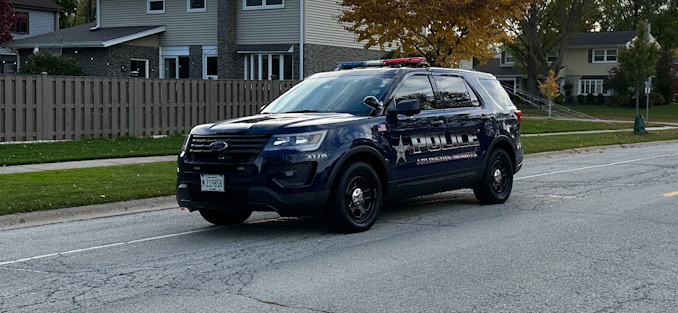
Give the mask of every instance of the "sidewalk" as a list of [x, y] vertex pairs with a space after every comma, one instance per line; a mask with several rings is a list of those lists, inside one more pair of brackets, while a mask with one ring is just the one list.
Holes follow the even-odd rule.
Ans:
[[176, 161], [178, 156], [172, 155], [170, 156], [159, 156], [143, 157], [127, 158], [105, 159], [94, 160], [76, 161], [53, 163], [33, 164], [25, 165], [3, 166], [0, 167], [0, 174], [9, 174], [35, 172], [53, 170], [60, 170], [82, 168], [87, 168], [107, 166], [124, 165], [169, 161]]
[[[152, 211], [172, 209], [179, 209], [174, 196], [135, 200], [61, 209], [22, 213], [0, 216], [0, 231], [5, 230], [64, 222]], [[170, 161], [176, 161], [177, 155], [160, 156], [93, 160], [38, 164], [7, 166], [0, 166], [0, 175], [5, 174], [23, 173], [54, 170], [59, 170], [135, 164]], [[623, 129], [621, 130], [608, 130], [586, 131], [552, 133], [530, 134], [522, 134], [523, 137], [560, 135], [617, 132], [631, 132], [633, 129]], [[526, 159], [537, 158], [562, 154], [579, 153], [575, 148], [563, 151], [547, 152], [527, 155]], [[663, 127], [646, 127], [646, 130], [661, 130], [678, 128], [674, 126], [667, 126]], [[588, 147], [583, 149], [587, 151], [601, 148], [609, 149], [615, 146], [606, 146], [604, 147]], [[647, 142], [633, 145], [649, 145], [656, 144], [656, 142]]]
[[[571, 135], [588, 134], [601, 133], [624, 132], [634, 132], [633, 127], [628, 129], [608, 130], [599, 130], [583, 131], [561, 132], [548, 133], [526, 134], [521, 134], [521, 137], [535, 137], [542, 136], [565, 135]], [[678, 128], [677, 126], [662, 126], [660, 127], [645, 127], [645, 131], [657, 131], [674, 129]]]
[[[174, 161], [178, 158], [175, 154], [170, 156], [156, 156], [146, 157], [124, 158], [76, 161], [53, 163], [34, 164], [24, 165], [0, 166], [0, 175], [5, 174], [9, 174], [35, 172], [53, 170], [59, 170], [108, 166], [135, 164], [170, 161]], [[628, 129], [608, 130], [574, 131], [570, 132], [541, 133], [535, 134], [521, 134], [521, 137], [534, 137], [543, 136], [566, 135], [592, 134], [597, 133], [626, 132], [632, 132], [633, 128]], [[646, 131], [656, 131], [674, 129], [678, 128], [678, 122], [675, 126], [668, 126], [646, 127]]]

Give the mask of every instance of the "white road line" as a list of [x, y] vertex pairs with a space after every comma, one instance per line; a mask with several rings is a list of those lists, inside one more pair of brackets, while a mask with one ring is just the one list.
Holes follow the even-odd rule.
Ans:
[[674, 156], [678, 156], [678, 152], [673, 154], [670, 154], [651, 157], [630, 160], [597, 165], [584, 167], [565, 170], [544, 173], [515, 178], [513, 180], [520, 180], [538, 177], [551, 175], [572, 172], [585, 170], [597, 168], [614, 166], [624, 164], [637, 162], [668, 157]]
[[147, 238], [104, 245], [81, 249], [77, 249], [68, 251], [49, 254], [9, 261], [0, 262], [0, 266], [21, 263], [29, 261], [64, 255], [95, 250], [125, 245], [156, 240], [174, 237], [196, 233], [204, 232], [209, 231], [220, 229], [221, 227], [217, 228], [213, 228], [198, 230], [184, 232], [166, 235]]
[[[113, 247], [156, 240], [203, 232], [219, 229], [220, 228], [209, 228], [200, 230], [190, 231], [172, 234], [141, 239], [104, 245], [81, 249], [77, 249], [68, 251], [49, 254], [9, 261], [0, 262], [0, 266], [20, 263], [52, 257], [77, 253]], [[539, 174], [516, 178], [513, 180], [520, 180], [544, 176], [571, 172], [597, 168], [606, 167], [624, 164], [648, 160], [674, 156], [678, 156], [678, 152], [673, 154], [670, 154], [658, 156], [611, 163], [565, 170], [558, 171]]]

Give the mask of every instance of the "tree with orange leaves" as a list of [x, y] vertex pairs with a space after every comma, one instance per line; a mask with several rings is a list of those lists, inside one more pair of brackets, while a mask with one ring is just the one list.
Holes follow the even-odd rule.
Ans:
[[377, 46], [383, 50], [395, 50], [395, 55], [426, 55], [432, 64], [440, 66], [457, 66], [461, 61], [476, 58], [483, 61], [493, 57], [497, 53], [490, 48], [493, 44], [509, 39], [504, 30], [505, 23], [508, 18], [522, 16], [531, 0], [342, 0], [343, 11], [339, 19], [346, 29], [358, 35], [358, 41], [366, 40], [365, 48]]

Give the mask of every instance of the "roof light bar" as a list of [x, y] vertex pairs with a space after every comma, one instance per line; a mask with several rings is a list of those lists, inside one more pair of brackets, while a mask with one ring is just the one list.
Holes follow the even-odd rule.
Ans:
[[408, 65], [406, 64], [414, 65], [418, 65], [422, 63], [427, 63], [426, 57], [408, 57], [406, 58], [387, 59], [379, 60], [374, 60], [351, 62], [341, 62], [337, 64], [337, 69], [351, 69], [361, 67], [378, 67], [385, 66]]

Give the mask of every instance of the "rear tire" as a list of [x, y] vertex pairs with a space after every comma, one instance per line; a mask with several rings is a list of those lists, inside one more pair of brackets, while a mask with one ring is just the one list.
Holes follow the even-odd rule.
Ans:
[[371, 228], [375, 222], [380, 212], [383, 202], [383, 196], [381, 182], [376, 172], [369, 164], [362, 162], [354, 162], [346, 165], [340, 170], [340, 175], [333, 185], [330, 200], [324, 213], [324, 216], [330, 228], [337, 232], [346, 233], [352, 233], [365, 231]]
[[500, 204], [505, 202], [509, 197], [512, 189], [513, 177], [513, 166], [509, 156], [504, 150], [498, 149], [492, 152], [484, 172], [482, 180], [473, 188], [474, 193], [478, 201], [484, 204]]
[[222, 226], [240, 224], [244, 222], [252, 213], [251, 211], [235, 212], [226, 212], [215, 210], [199, 210], [201, 216], [207, 221], [213, 224]]

